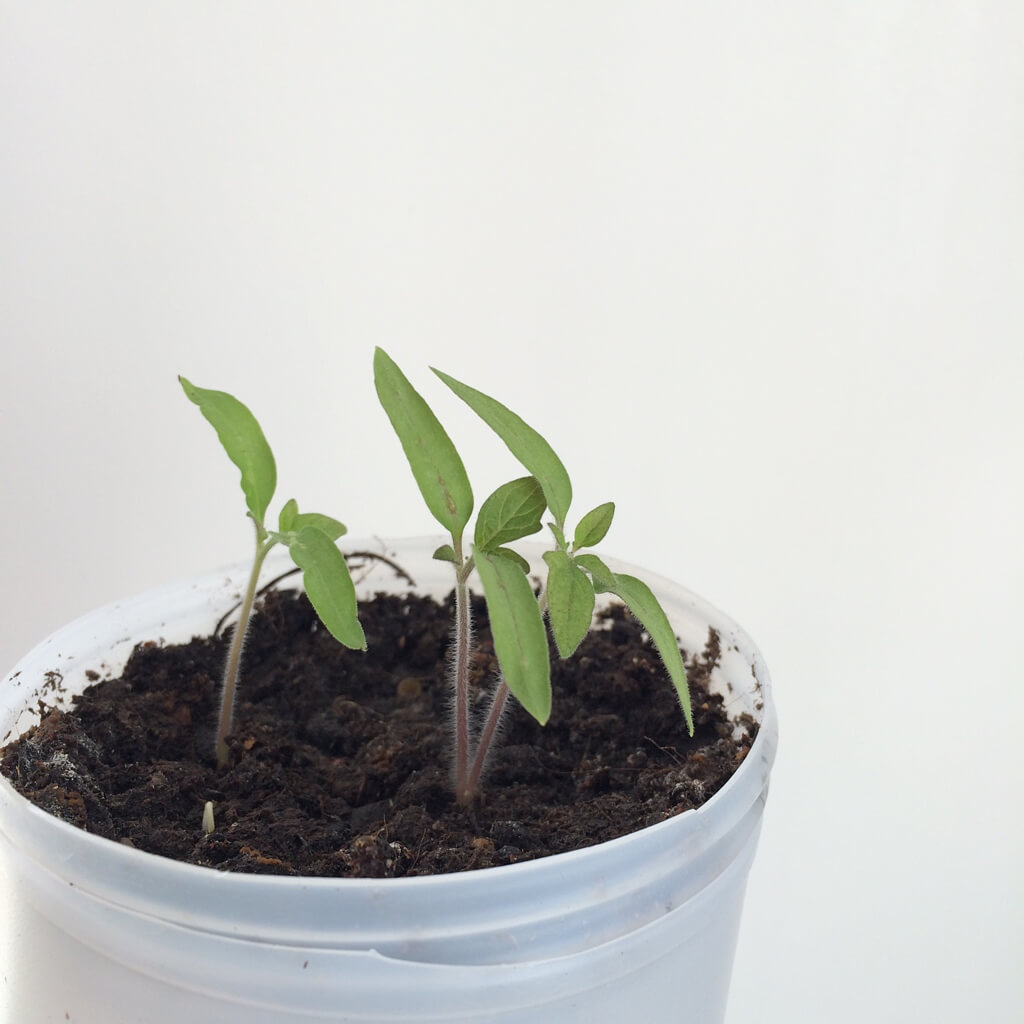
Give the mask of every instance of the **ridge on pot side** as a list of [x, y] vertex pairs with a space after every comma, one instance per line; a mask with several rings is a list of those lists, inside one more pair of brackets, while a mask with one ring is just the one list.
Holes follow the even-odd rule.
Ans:
[[[422, 593], [441, 600], [454, 588], [455, 621], [451, 646], [453, 799], [467, 808], [479, 799], [485, 765], [512, 697], [541, 725], [552, 710], [548, 628], [558, 657], [569, 658], [595, 624], [595, 609], [616, 598], [639, 620], [660, 656], [679, 703], [681, 726], [693, 734], [690, 691], [680, 650], [700, 651], [711, 630], [721, 644], [709, 681], [736, 721], [756, 722], [757, 736], [727, 783], [702, 805], [616, 839], [535, 860], [462, 873], [390, 879], [290, 877], [223, 872], [155, 856], [79, 829], [31, 804], [0, 776], [0, 859], [12, 893], [0, 927], [6, 966], [0, 989], [0, 1018], [30, 1021], [287, 1024], [304, 1021], [506, 1024], [619, 1024], [627, 1015], [710, 1024], [722, 1021], [747, 872], [756, 846], [777, 734], [768, 673], [753, 643], [732, 620], [680, 586], [589, 550], [606, 537], [616, 507], [609, 501], [584, 514], [571, 534], [566, 521], [572, 494], [568, 473], [545, 439], [507, 407], [439, 370], [434, 373], [493, 430], [529, 474], [498, 488], [480, 507], [470, 540], [473, 495], [461, 459], [433, 412], [390, 357], [378, 348], [374, 358], [375, 386], [429, 510], [446, 532], [445, 537], [396, 542], [355, 581], [336, 543], [346, 530], [337, 520], [285, 503], [274, 531], [264, 521], [277, 482], [273, 457], [253, 414], [229, 394], [180, 384], [213, 427], [238, 470], [256, 535], [255, 562], [110, 605], [60, 630], [23, 659], [0, 687], [0, 746], [30, 730], [46, 706], [66, 707], [97, 678], [117, 673], [137, 644], [206, 636], [241, 594], [242, 613], [225, 665], [215, 757], [223, 771], [232, 757], [229, 735], [248, 619], [261, 570], [280, 574], [293, 562], [302, 572], [305, 591], [328, 631], [358, 657], [366, 642], [357, 606], [377, 592]], [[479, 579], [500, 673], [478, 729], [469, 707], [472, 577]], [[542, 531], [545, 511], [554, 546], [508, 545]], [[199, 801], [195, 828], [216, 827]], [[406, 568], [405, 577], [387, 571], [392, 560]]]
[[[481, 1024], [619, 1022], [629, 1009], [663, 1021], [721, 1021], [746, 878], [755, 849], [777, 735], [768, 674], [754, 645], [736, 624], [685, 589], [647, 574], [685, 648], [699, 647], [711, 626], [721, 635], [723, 656], [711, 682], [738, 714], [749, 713], [760, 723], [757, 738], [733, 777], [706, 805], [612, 842], [531, 862], [455, 875], [390, 880], [310, 879], [226, 874], [169, 861], [83, 832], [37, 809], [0, 779], [0, 854], [14, 890], [4, 925], [9, 954], [0, 1000], [11, 1020], [69, 1019], [107, 1024], [143, 1019], [155, 1024], [328, 1021], [472, 1021]], [[24, 659], [0, 689], [0, 738], [27, 728], [46, 685], [46, 673], [60, 665], [65, 702], [89, 685], [89, 673], [116, 671], [136, 642], [159, 637], [170, 643], [209, 631], [242, 587], [248, 569], [241, 567], [123, 601], [61, 630]], [[388, 548], [418, 581], [420, 591], [442, 597], [450, 589], [450, 575], [431, 556], [436, 539], [396, 543]], [[359, 585], [361, 598], [384, 587], [408, 589], [381, 566]], [[526, 551], [532, 566], [542, 559], [537, 548]], [[631, 567], [608, 561], [619, 572]]]

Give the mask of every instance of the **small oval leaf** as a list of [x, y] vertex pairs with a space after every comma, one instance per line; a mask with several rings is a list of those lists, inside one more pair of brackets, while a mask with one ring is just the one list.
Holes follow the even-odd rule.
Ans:
[[452, 534], [453, 541], [460, 538], [473, 510], [473, 496], [464, 465], [451, 439], [425, 401], [414, 388], [394, 361], [378, 346], [374, 356], [374, 378], [378, 397], [399, 438], [422, 496], [434, 518]]
[[496, 489], [483, 503], [477, 517], [474, 538], [475, 547], [490, 550], [538, 532], [542, 529], [541, 518], [547, 506], [543, 491], [535, 477], [527, 476], [509, 482]]
[[324, 625], [333, 636], [348, 648], [366, 650], [365, 636], [357, 615], [357, 602], [355, 590], [344, 556], [329, 537], [316, 527], [308, 525], [286, 539], [291, 556], [297, 566], [302, 570], [305, 589], [310, 601]]
[[293, 498], [287, 501], [281, 509], [279, 515], [279, 531], [283, 533], [292, 532], [295, 528], [294, 524], [295, 518], [298, 513], [297, 501]]
[[496, 400], [442, 372], [432, 368], [436, 375], [495, 431], [516, 458], [541, 484], [547, 504], [559, 525], [564, 526], [572, 495], [572, 488], [567, 470], [547, 441], [516, 414]]
[[276, 465], [269, 445], [255, 417], [245, 405], [226, 392], [199, 388], [179, 374], [179, 380], [187, 398], [198, 406], [202, 414], [214, 428], [226, 453], [241, 472], [241, 484], [250, 514], [259, 526], [263, 528], [267, 508], [276, 488]]
[[486, 599], [495, 649], [504, 680], [512, 693], [532, 716], [542, 725], [549, 719], [551, 707], [550, 662], [545, 628], [537, 600], [527, 577], [513, 561], [496, 554], [474, 549], [474, 556]]
[[528, 575], [531, 570], [530, 563], [521, 555], [513, 549], [506, 547], [497, 547], [490, 553], [510, 561], [520, 568], [523, 573]]
[[596, 545], [604, 539], [612, 523], [615, 510], [614, 502], [606, 502], [590, 511], [580, 520], [575, 532], [573, 546], [575, 550]]
[[548, 551], [543, 556], [548, 566], [547, 597], [548, 615], [560, 657], [564, 659], [574, 653], [591, 626], [595, 604], [595, 590], [589, 578], [563, 551]]
[[329, 516], [311, 511], [310, 513], [296, 513], [293, 520], [292, 530], [297, 532], [306, 526], [314, 527], [326, 535], [330, 540], [335, 541], [348, 532], [346, 526], [339, 521]]
[[447, 544], [439, 547], [432, 553], [432, 558], [436, 560], [457, 563], [456, 555], [452, 546]]
[[676, 635], [666, 614], [650, 588], [639, 579], [625, 574], [615, 574], [615, 586], [613, 590], [625, 603], [647, 631], [660, 655], [676, 690], [690, 736], [694, 733], [691, 703], [685, 668], [678, 646]]
[[590, 573], [595, 591], [599, 593], [614, 592], [616, 576], [599, 557], [593, 554], [586, 553], [574, 556], [576, 564]]

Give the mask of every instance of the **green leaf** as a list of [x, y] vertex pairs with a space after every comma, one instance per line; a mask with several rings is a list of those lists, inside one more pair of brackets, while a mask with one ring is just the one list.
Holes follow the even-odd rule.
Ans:
[[616, 579], [615, 575], [598, 556], [588, 553], [573, 556], [576, 564], [591, 574], [594, 587], [597, 593], [613, 592], [616, 585]]
[[497, 547], [490, 553], [510, 561], [514, 563], [523, 573], [528, 575], [531, 570], [530, 563], [521, 555], [513, 549], [506, 547]]
[[545, 627], [536, 598], [527, 577], [513, 561], [496, 554], [474, 549], [477, 568], [484, 590], [496, 653], [504, 679], [512, 693], [532, 716], [542, 725], [549, 719], [551, 707], [550, 664]]
[[421, 493], [432, 515], [458, 541], [473, 511], [473, 495], [463, 463], [450, 438], [430, 408], [390, 357], [379, 347], [375, 350], [374, 363], [375, 385], [379, 399], [399, 438]]
[[547, 441], [516, 414], [496, 400], [440, 371], [432, 368], [434, 373], [459, 397], [469, 405], [500, 437], [512, 453], [540, 483], [548, 505], [559, 526], [563, 527], [572, 496], [571, 482], [564, 466]]
[[679, 651], [677, 639], [668, 617], [650, 588], [639, 579], [625, 574], [616, 574], [614, 592], [621, 598], [647, 631], [659, 653], [676, 689], [690, 735], [694, 732], [690, 697], [685, 668]]
[[282, 533], [290, 532], [295, 530], [294, 522], [295, 518], [298, 513], [297, 501], [293, 498], [288, 500], [281, 509], [279, 515], [279, 531]]
[[346, 526], [338, 520], [323, 514], [310, 512], [312, 513], [296, 513], [291, 529], [297, 532], [308, 526], [314, 527], [326, 535], [331, 541], [335, 541], [348, 532]]
[[552, 522], [548, 522], [547, 524], [553, 535], [560, 550], [566, 551], [568, 546], [562, 529], [556, 524]]
[[283, 535], [300, 531], [305, 526], [313, 526], [328, 536], [332, 541], [336, 541], [347, 532], [347, 527], [339, 521], [328, 516], [317, 513], [299, 513], [296, 499], [289, 499], [282, 508], [279, 514], [279, 529], [282, 541], [287, 543], [287, 539]]
[[432, 553], [432, 558], [436, 560], [457, 563], [456, 555], [452, 546], [447, 544], [439, 547]]
[[547, 506], [543, 491], [535, 477], [528, 476], [508, 482], [496, 489], [483, 503], [477, 517], [474, 540], [476, 547], [491, 551], [502, 545], [540, 531], [542, 527], [541, 518]]
[[329, 536], [316, 527], [308, 525], [284, 538], [295, 563], [303, 572], [304, 585], [310, 601], [324, 625], [335, 638], [351, 649], [366, 649], [365, 635], [357, 617], [357, 603], [355, 589], [344, 557]]
[[604, 539], [611, 525], [615, 510], [614, 502], [606, 502], [590, 511], [580, 520], [575, 532], [573, 546], [575, 550], [596, 545]]
[[179, 375], [179, 380], [187, 398], [198, 406], [202, 414], [213, 426], [228, 456], [241, 472], [241, 484], [250, 514], [259, 525], [263, 528], [267, 508], [276, 488], [276, 467], [272, 452], [256, 419], [247, 407], [228, 393], [200, 388]]
[[595, 603], [594, 587], [586, 573], [576, 566], [571, 558], [563, 551], [548, 551], [543, 556], [548, 566], [547, 598], [549, 619], [560, 656], [564, 659], [569, 657], [579, 646], [591, 626]]

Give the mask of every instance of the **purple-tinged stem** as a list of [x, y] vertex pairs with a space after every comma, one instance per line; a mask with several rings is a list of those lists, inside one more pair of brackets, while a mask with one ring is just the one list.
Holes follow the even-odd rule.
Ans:
[[232, 638], [226, 662], [222, 687], [220, 710], [215, 741], [215, 746], [218, 768], [223, 769], [228, 765], [230, 758], [227, 738], [232, 729], [235, 698], [240, 669], [242, 653], [256, 594], [260, 570], [273, 543], [264, 543], [264, 535], [257, 523], [257, 549], [238, 620]]
[[494, 693], [490, 710], [480, 735], [470, 771], [463, 802], [468, 802], [475, 793], [479, 785], [491, 746], [497, 734], [498, 727], [510, 692], [505, 681], [501, 679]]
[[455, 752], [455, 789], [458, 800], [464, 803], [469, 771], [469, 659], [472, 622], [466, 567], [461, 565], [457, 572], [455, 591], [455, 644], [453, 662]]

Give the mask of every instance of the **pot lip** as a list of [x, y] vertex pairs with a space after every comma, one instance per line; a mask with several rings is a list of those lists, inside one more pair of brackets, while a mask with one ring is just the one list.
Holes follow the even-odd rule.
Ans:
[[[656, 591], [671, 591], [693, 611], [722, 634], [734, 648], [749, 658], [761, 705], [758, 734], [745, 757], [721, 789], [703, 805], [616, 838], [579, 849], [511, 864], [440, 874], [382, 879], [248, 874], [195, 865], [129, 847], [85, 831], [43, 811], [16, 791], [6, 776], [0, 775], [0, 843], [15, 845], [2, 823], [9, 812], [32, 816], [83, 850], [121, 863], [128, 872], [140, 871], [146, 864], [195, 883], [228, 886], [241, 893], [249, 889], [293, 891], [300, 889], [361, 891], [366, 894], [426, 891], [461, 880], [461, 886], [491, 885], [523, 880], [610, 854], [645, 837], [653, 852], [674, 845], [671, 836], [683, 822], [692, 822], [699, 833], [706, 819], [728, 802], [747, 799], [742, 791], [751, 791], [751, 773], [762, 776], [761, 801], [776, 753], [778, 728], [771, 679], [761, 653], [743, 628], [712, 604], [685, 587], [657, 573], [610, 556], [602, 559], [612, 567], [636, 573]], [[239, 574], [250, 570], [249, 564], [234, 562], [208, 573], [171, 582], [107, 603], [67, 623], [30, 650], [1, 681], [10, 682], [20, 671], [19, 666], [42, 652], [72, 628], [98, 621], [140, 600], [211, 587], [230, 593]], [[384, 539], [387, 549], [397, 544], [429, 554], [445, 540], [432, 535]], [[345, 537], [340, 544], [343, 549], [365, 550], [380, 546], [382, 541]], [[526, 542], [520, 546], [528, 558], [547, 549], [543, 544]], [[266, 561], [267, 570], [288, 553], [273, 551]], [[0, 738], [0, 744], [8, 742], [11, 736]]]

